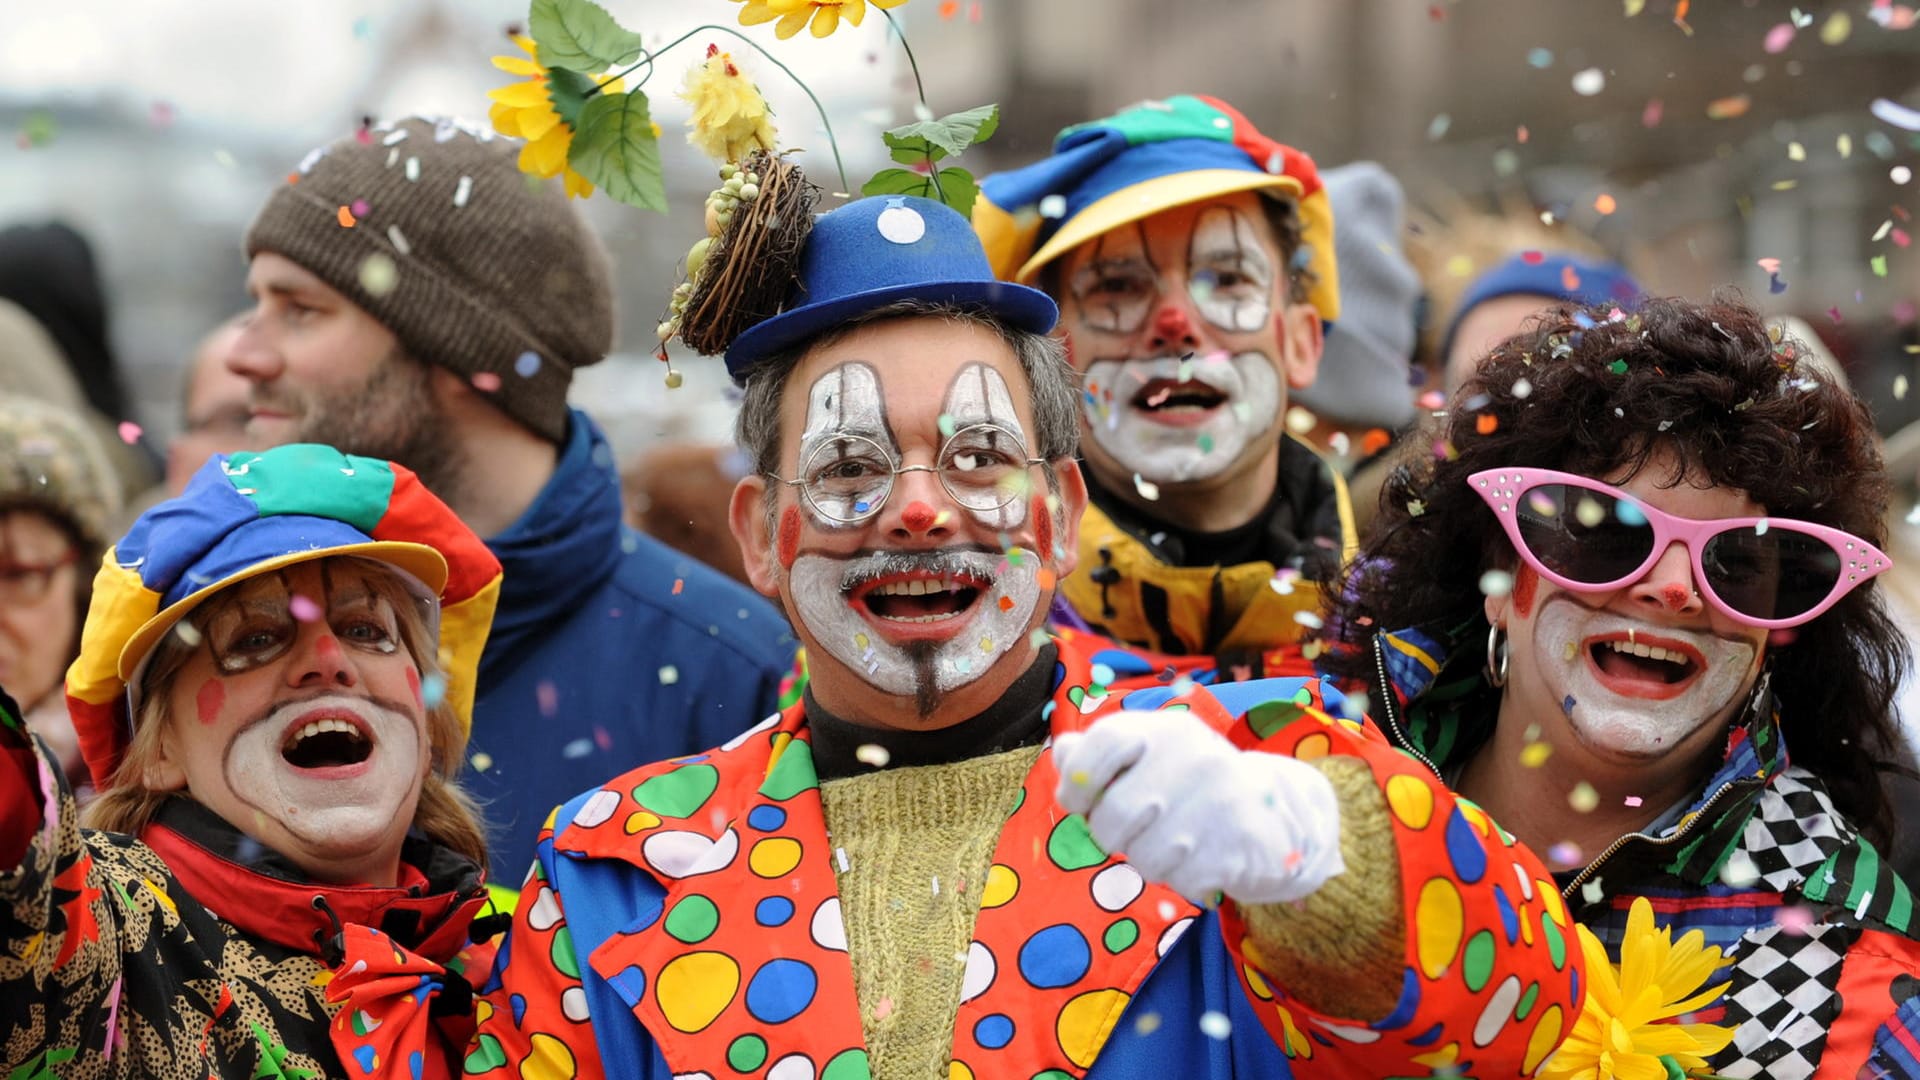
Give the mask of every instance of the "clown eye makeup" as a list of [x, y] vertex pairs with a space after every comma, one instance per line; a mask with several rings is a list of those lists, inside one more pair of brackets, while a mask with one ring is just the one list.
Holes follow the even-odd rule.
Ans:
[[249, 588], [238, 595], [216, 598], [200, 621], [203, 638], [217, 668], [227, 674], [242, 672], [270, 663], [285, 652], [297, 635], [297, 626], [286, 591], [276, 581], [273, 588]]
[[1188, 289], [1197, 310], [1211, 324], [1228, 332], [1244, 333], [1260, 330], [1270, 319], [1274, 267], [1248, 218], [1236, 210], [1215, 207], [1199, 215], [1190, 244]]
[[1069, 289], [1082, 312], [1081, 319], [1089, 329], [1113, 333], [1134, 333], [1143, 325], [1158, 293], [1157, 272], [1145, 258], [1128, 257], [1124, 258], [1097, 258], [1075, 270], [1069, 282]]
[[348, 581], [337, 586], [329, 579], [329, 625], [336, 637], [345, 644], [381, 654], [391, 654], [397, 651], [400, 643], [396, 616], [389, 602], [360, 581]]

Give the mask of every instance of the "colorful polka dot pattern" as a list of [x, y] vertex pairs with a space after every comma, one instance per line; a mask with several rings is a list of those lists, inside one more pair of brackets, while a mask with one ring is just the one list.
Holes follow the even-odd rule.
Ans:
[[[802, 712], [796, 705], [715, 752], [639, 769], [600, 790], [549, 834], [556, 857], [623, 861], [639, 867], [666, 888], [662, 903], [583, 957], [576, 956], [557, 895], [537, 874], [523, 896], [502, 990], [491, 997], [469, 1072], [502, 1077], [600, 1075], [597, 1064], [560, 1056], [553, 1047], [592, 1046], [584, 1008], [568, 1010], [583, 959], [625, 999], [674, 1072], [787, 1080], [855, 1080], [869, 1076], [836, 879]], [[1241, 975], [1273, 1038], [1305, 1067], [1343, 1038], [1372, 1062], [1389, 1049], [1396, 1074], [1451, 1052], [1458, 1063], [1521, 1057], [1518, 1043], [1578, 1005], [1564, 993], [1579, 950], [1565, 948], [1565, 911], [1558, 911], [1553, 962], [1543, 927], [1537, 964], [1513, 963], [1515, 941], [1486, 892], [1517, 856], [1477, 810], [1457, 806], [1435, 780], [1420, 781], [1405, 759], [1362, 725], [1328, 719], [1311, 684], [1266, 712], [1261, 732], [1202, 689], [1162, 704], [1190, 710], [1245, 746], [1364, 756], [1388, 786], [1399, 838], [1422, 847], [1401, 857], [1412, 869], [1407, 921], [1419, 927], [1402, 1008], [1377, 1031], [1343, 1028], [1298, 1006], [1250, 966]], [[978, 887], [982, 904], [965, 964], [950, 1077], [1074, 1077], [1085, 1075], [1148, 974], [1199, 913], [1194, 906], [1098, 849], [1081, 818], [1060, 814], [1051, 754], [1041, 755]], [[1165, 685], [1065, 634], [1050, 720], [1054, 733], [1082, 729], [1137, 691]], [[1515, 921], [1550, 911], [1531, 881], [1512, 909]], [[1476, 979], [1481, 983], [1474, 1014], [1451, 1013]], [[1236, 954], [1244, 929], [1228, 907], [1225, 922]], [[1477, 885], [1446, 865], [1452, 859], [1477, 870]], [[1500, 933], [1468, 948], [1466, 935]]]
[[[1385, 794], [1401, 859], [1404, 905], [1410, 931], [1400, 1003], [1385, 1020], [1360, 1028], [1320, 1019], [1247, 966], [1241, 972], [1248, 994], [1271, 1005], [1258, 1011], [1301, 1075], [1312, 1075], [1307, 1063], [1329, 1055], [1341, 1058], [1362, 1045], [1371, 1052], [1398, 1041], [1411, 1064], [1433, 1071], [1482, 1076], [1532, 1075], [1566, 1034], [1581, 1005], [1582, 958], [1556, 886], [1536, 856], [1501, 830], [1480, 808], [1447, 792], [1425, 766], [1388, 746], [1368, 725], [1306, 709], [1264, 742], [1262, 747], [1303, 757], [1326, 752], [1326, 740], [1358, 735], [1339, 751], [1365, 758]], [[1244, 925], [1230, 905], [1221, 912], [1229, 942], [1245, 956]]]

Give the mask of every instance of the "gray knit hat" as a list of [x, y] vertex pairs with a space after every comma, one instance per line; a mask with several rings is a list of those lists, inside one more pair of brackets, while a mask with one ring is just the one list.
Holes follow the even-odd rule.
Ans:
[[47, 402], [0, 393], [0, 511], [22, 508], [46, 511], [68, 523], [95, 553], [107, 545], [121, 502], [119, 483], [103, 449], [82, 416]]
[[1415, 346], [1417, 305], [1421, 292], [1421, 279], [1403, 253], [1404, 197], [1400, 183], [1375, 162], [1360, 162], [1321, 171], [1334, 215], [1341, 317], [1327, 335], [1315, 382], [1291, 395], [1297, 404], [1327, 419], [1348, 425], [1400, 429], [1412, 420], [1416, 406], [1410, 384], [1410, 358]]
[[613, 346], [612, 294], [607, 256], [556, 183], [524, 175], [515, 164], [519, 143], [452, 120], [409, 119], [356, 133], [312, 152], [270, 197], [245, 236], [247, 255], [269, 250], [294, 261], [346, 296], [393, 332], [411, 356], [468, 375], [502, 410], [550, 440], [562, 440], [567, 428], [566, 394], [574, 368], [599, 362]]

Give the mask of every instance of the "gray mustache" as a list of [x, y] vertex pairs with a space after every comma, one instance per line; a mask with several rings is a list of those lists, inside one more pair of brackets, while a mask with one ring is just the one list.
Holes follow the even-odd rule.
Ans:
[[1004, 555], [975, 550], [949, 550], [927, 552], [878, 552], [850, 562], [842, 577], [841, 592], [849, 594], [869, 582], [901, 574], [922, 573], [940, 576], [964, 577], [987, 587], [994, 583], [996, 568]]

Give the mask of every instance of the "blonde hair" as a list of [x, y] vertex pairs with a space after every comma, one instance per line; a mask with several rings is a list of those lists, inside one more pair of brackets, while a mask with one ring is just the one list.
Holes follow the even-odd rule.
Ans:
[[[168, 633], [160, 640], [141, 678], [140, 704], [132, 739], [116, 771], [97, 797], [82, 810], [81, 824], [94, 829], [136, 835], [149, 823], [172, 792], [157, 790], [148, 785], [148, 775], [159, 756], [163, 731], [172, 720], [169, 689], [181, 668], [200, 646], [188, 644], [180, 633]], [[426, 712], [431, 759], [411, 825], [436, 842], [484, 866], [485, 862], [485, 831], [476, 804], [456, 778], [465, 759], [467, 731], [445, 698]], [[422, 682], [444, 676], [422, 606], [385, 564], [358, 557], [331, 557], [387, 571], [369, 576], [375, 590], [395, 611], [402, 641], [417, 666]], [[208, 609], [203, 605], [186, 622]]]

